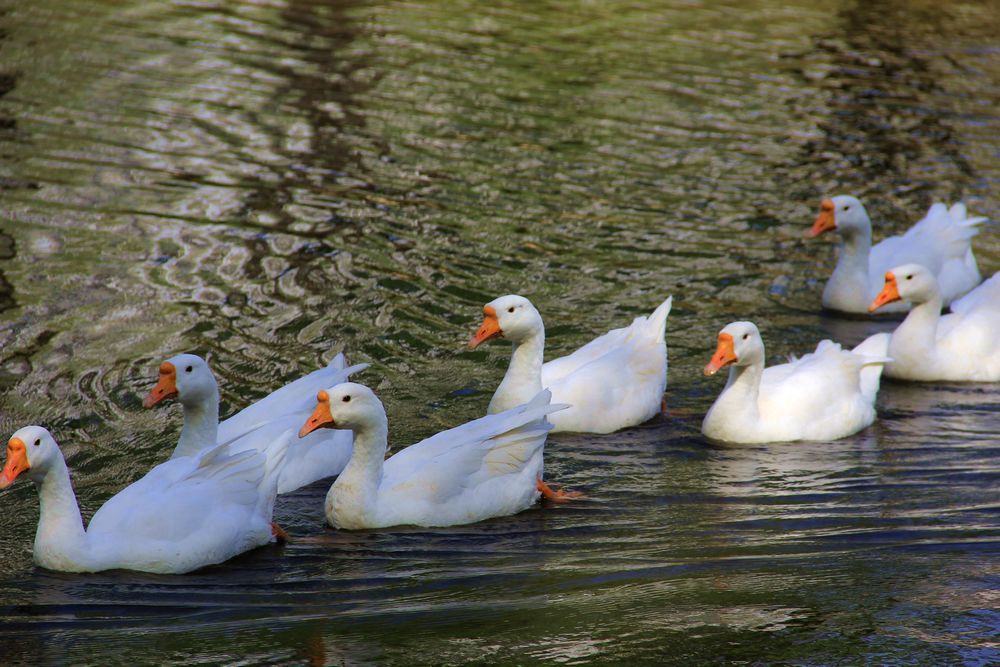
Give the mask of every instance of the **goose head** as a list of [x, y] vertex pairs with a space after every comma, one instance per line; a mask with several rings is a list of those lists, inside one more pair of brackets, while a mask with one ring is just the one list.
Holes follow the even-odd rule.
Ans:
[[730, 323], [720, 331], [717, 341], [717, 348], [709, 363], [704, 368], [704, 375], [709, 376], [713, 375], [723, 368], [732, 365], [737, 367], [751, 365], [764, 357], [764, 345], [757, 327], [751, 322], [742, 321]]
[[53, 437], [45, 428], [38, 426], [27, 426], [14, 433], [7, 443], [7, 453], [4, 467], [0, 476], [0, 489], [9, 487], [20, 474], [27, 473], [31, 480], [40, 480], [54, 460], [62, 456]]
[[493, 300], [483, 307], [484, 319], [478, 331], [468, 344], [471, 350], [492, 338], [502, 337], [517, 343], [529, 338], [544, 330], [543, 322], [539, 313], [527, 298], [517, 295], [506, 295]]
[[821, 202], [820, 211], [812, 227], [805, 234], [805, 238], [814, 238], [828, 231], [835, 230], [848, 234], [862, 232], [867, 229], [870, 235], [871, 224], [866, 210], [862, 203], [855, 197], [847, 195], [843, 195], [825, 199]]
[[869, 312], [873, 312], [884, 305], [896, 301], [904, 300], [917, 304], [923, 303], [930, 300], [940, 293], [936, 279], [929, 269], [921, 265], [912, 263], [896, 267], [886, 273], [884, 287], [868, 308]]
[[218, 385], [206, 361], [197, 355], [189, 354], [180, 354], [169, 359], [160, 365], [158, 382], [143, 402], [144, 407], [149, 408], [165, 400], [176, 397], [184, 405], [194, 405], [204, 401], [218, 401]]
[[363, 430], [386, 420], [384, 406], [371, 389], [361, 384], [345, 382], [317, 393], [317, 404], [312, 414], [299, 431], [299, 438], [304, 437], [313, 431], [320, 428], [345, 429], [354, 431]]

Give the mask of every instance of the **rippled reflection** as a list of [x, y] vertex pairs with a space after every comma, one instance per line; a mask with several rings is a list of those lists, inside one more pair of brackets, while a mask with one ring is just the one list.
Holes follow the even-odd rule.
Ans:
[[[27, 483], [3, 492], [0, 525], [0, 655], [12, 663], [107, 662], [139, 650], [157, 664], [230, 661], [287, 664], [525, 663], [996, 662], [995, 628], [998, 393], [993, 385], [916, 386], [885, 382], [878, 423], [854, 437], [831, 443], [720, 448], [702, 441], [698, 426], [722, 384], [700, 376], [720, 328], [733, 319], [754, 319], [773, 359], [810, 350], [825, 336], [851, 345], [894, 322], [838, 319], [817, 311], [822, 284], [833, 265], [832, 243], [802, 240], [821, 196], [848, 191], [865, 199], [880, 237], [904, 230], [934, 199], [965, 200], [972, 212], [999, 220], [1000, 13], [991, 3], [631, 3], [556, 5], [258, 1], [84, 3], [42, 0], [0, 13], [0, 198], [0, 431], [42, 422], [63, 444], [85, 515], [167, 455], [180, 430], [180, 411], [145, 412], [140, 405], [162, 360], [183, 350], [207, 355], [219, 379], [225, 415], [344, 350], [387, 404], [395, 448], [481, 414], [508, 361], [507, 350], [466, 351], [483, 304], [502, 293], [530, 295], [546, 321], [550, 356], [561, 354], [673, 296], [667, 417], [609, 437], [554, 436], [547, 451], [548, 473], [590, 499], [454, 529], [342, 533], [323, 528], [321, 483], [279, 500], [278, 517], [298, 539], [183, 578], [114, 573], [82, 577], [34, 570], [30, 553], [38, 501]], [[983, 272], [1000, 269], [1000, 238], [994, 224], [975, 241]]]

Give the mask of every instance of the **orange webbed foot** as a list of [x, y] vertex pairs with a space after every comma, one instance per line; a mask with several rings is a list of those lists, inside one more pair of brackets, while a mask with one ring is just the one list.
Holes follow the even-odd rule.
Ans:
[[573, 499], [586, 498], [582, 492], [574, 491], [555, 490], [543, 481], [539, 479], [537, 482], [537, 488], [544, 498], [550, 501], [560, 503], [568, 502]]
[[272, 521], [271, 526], [272, 533], [276, 539], [280, 543], [286, 543], [291, 541], [291, 539], [287, 532], [283, 529], [276, 523]]

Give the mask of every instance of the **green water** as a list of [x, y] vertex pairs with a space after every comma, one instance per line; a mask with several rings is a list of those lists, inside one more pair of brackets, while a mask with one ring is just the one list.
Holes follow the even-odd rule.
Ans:
[[[547, 473], [590, 499], [453, 529], [338, 533], [322, 525], [323, 482], [280, 498], [275, 517], [299, 540], [182, 578], [118, 572], [87, 576], [52, 573], [31, 566], [37, 493], [21, 481], [0, 496], [0, 662], [7, 664], [795, 664], [997, 664], [1000, 572], [1000, 390], [990, 385], [924, 387], [885, 383], [876, 426], [838, 442], [719, 448], [700, 438], [700, 421], [724, 380], [701, 377], [719, 329], [734, 318], [757, 322], [772, 360], [811, 349], [824, 336], [850, 345], [893, 324], [840, 319], [819, 313], [819, 293], [833, 265], [833, 242], [802, 240], [823, 195], [853, 192], [865, 201], [880, 237], [903, 230], [935, 200], [964, 200], [973, 213], [1000, 219], [1000, 6], [990, 2], [498, 2], [93, 2], [42, 0], [0, 6], [0, 435], [32, 422], [50, 427], [64, 448], [85, 516], [165, 457], [180, 432], [180, 409], [142, 410], [161, 360], [184, 350], [208, 355], [221, 384], [225, 415], [344, 351], [387, 405], [393, 448], [481, 415], [509, 359], [504, 345], [466, 351], [484, 303], [505, 292], [527, 294], [546, 318], [549, 356], [562, 354], [674, 296], [669, 332], [668, 416], [608, 437], [554, 436], [547, 447]], [[1000, 270], [1000, 233], [994, 223], [974, 244], [984, 274]]]

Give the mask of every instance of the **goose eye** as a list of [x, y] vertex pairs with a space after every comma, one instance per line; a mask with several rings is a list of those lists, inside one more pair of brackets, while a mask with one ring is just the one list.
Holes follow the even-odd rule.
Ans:
[[749, 334], [747, 333], [742, 336], [743, 340], [747, 340], [749, 338]]
[[193, 371], [193, 367], [190, 365], [186, 367], [185, 371], [186, 373], [190, 373]]
[[33, 444], [36, 447], [40, 446], [41, 442], [41, 440], [40, 439], [36, 439]]
[[906, 280], [911, 280], [913, 277], [913, 275], [911, 274], [906, 276]]
[[343, 397], [342, 401], [346, 403], [349, 402], [350, 402], [351, 398], [350, 395], [347, 395]]
[[511, 313], [513, 313], [515, 309], [515, 307], [511, 306], [513, 307], [508, 308], [508, 312]]

